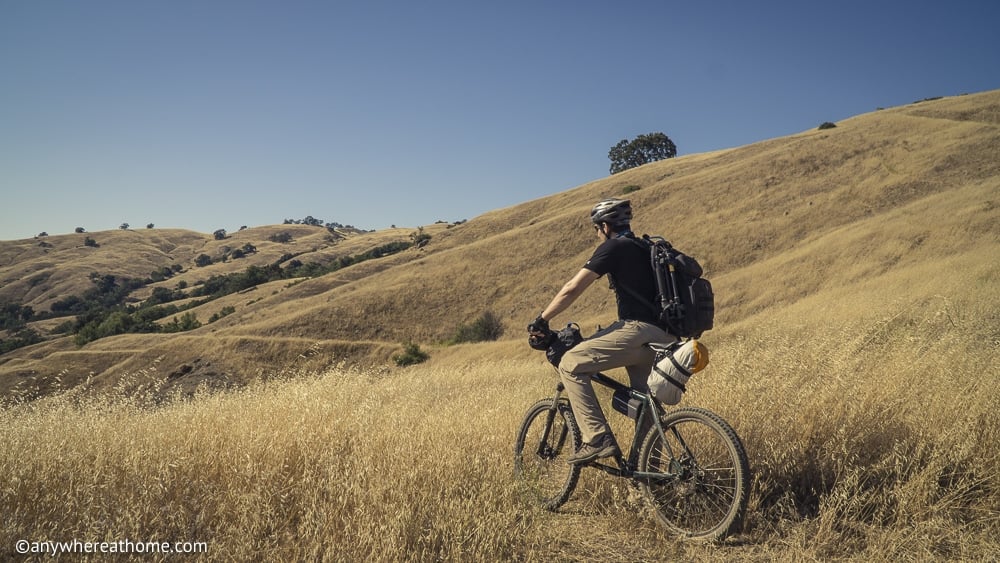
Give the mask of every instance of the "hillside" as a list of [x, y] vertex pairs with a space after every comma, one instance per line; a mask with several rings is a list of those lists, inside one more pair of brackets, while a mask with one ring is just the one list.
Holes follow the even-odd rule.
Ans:
[[[523, 354], [522, 328], [585, 260], [595, 244], [586, 220], [589, 207], [601, 197], [629, 192], [637, 214], [635, 231], [662, 235], [703, 262], [717, 292], [718, 328], [706, 338], [710, 346], [763, 319], [779, 318], [798, 306], [831, 307], [831, 299], [848, 299], [867, 288], [882, 288], [893, 299], [915, 304], [960, 293], [956, 275], [974, 275], [996, 289], [1000, 251], [1000, 90], [885, 109], [838, 122], [835, 129], [813, 130], [742, 147], [660, 161], [547, 197], [488, 213], [459, 225], [428, 225], [429, 244], [310, 279], [274, 282], [191, 309], [203, 326], [178, 334], [131, 334], [99, 339], [79, 348], [66, 335], [0, 355], [0, 396], [36, 396], [64, 386], [113, 387], [124, 374], [139, 382], [167, 381], [166, 389], [237, 385], [290, 370], [321, 369], [340, 362], [384, 367], [403, 342], [417, 342], [444, 359], [454, 352], [434, 345], [486, 310], [497, 312], [506, 326], [504, 354]], [[0, 302], [29, 305], [38, 312], [90, 286], [89, 273], [140, 278], [178, 263], [181, 272], [134, 294], [142, 300], [156, 287], [194, 286], [208, 277], [272, 263], [291, 253], [300, 261], [324, 263], [390, 242], [408, 240], [415, 228], [338, 235], [319, 227], [283, 225], [246, 229], [218, 242], [211, 235], [173, 230], [112, 231], [0, 242]], [[613, 317], [613, 294], [597, 287], [559, 321], [576, 320], [589, 330]], [[245, 257], [198, 268], [194, 261], [203, 253], [215, 259], [248, 243], [258, 251]], [[996, 308], [979, 311], [983, 325], [1000, 327]], [[236, 311], [210, 324], [208, 319], [227, 305]], [[291, 243], [270, 242], [269, 236], [289, 231]], [[45, 335], [55, 327], [52, 319], [34, 327]], [[84, 246], [85, 235], [97, 240], [99, 247]]]

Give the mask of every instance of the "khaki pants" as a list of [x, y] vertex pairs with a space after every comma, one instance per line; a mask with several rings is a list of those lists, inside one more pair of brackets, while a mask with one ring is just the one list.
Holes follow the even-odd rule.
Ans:
[[558, 369], [577, 422], [580, 428], [584, 443], [592, 443], [594, 438], [610, 430], [591, 382], [592, 374], [615, 368], [626, 367], [632, 388], [647, 390], [646, 381], [653, 365], [655, 353], [644, 344], [653, 342], [666, 344], [675, 341], [674, 337], [653, 324], [637, 321], [617, 321], [567, 352], [561, 360]]

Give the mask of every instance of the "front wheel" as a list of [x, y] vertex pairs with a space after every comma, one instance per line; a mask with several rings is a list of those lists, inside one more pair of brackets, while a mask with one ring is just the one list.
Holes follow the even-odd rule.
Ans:
[[746, 452], [736, 432], [719, 416], [707, 410], [698, 408], [683, 408], [667, 413], [661, 421], [663, 435], [654, 426], [647, 434], [641, 450], [638, 466], [640, 486], [650, 503], [658, 521], [683, 538], [701, 540], [718, 540], [736, 532], [741, 527], [749, 496], [750, 470]]
[[515, 473], [527, 493], [537, 502], [552, 511], [566, 502], [576, 485], [581, 470], [579, 466], [568, 464], [567, 460], [581, 444], [581, 435], [569, 405], [565, 400], [556, 402], [552, 398], [539, 401], [529, 408], [520, 427], [515, 444]]

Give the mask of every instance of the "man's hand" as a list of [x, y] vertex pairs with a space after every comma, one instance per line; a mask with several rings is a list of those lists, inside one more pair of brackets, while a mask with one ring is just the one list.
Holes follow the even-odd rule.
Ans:
[[529, 324], [527, 328], [529, 333], [528, 341], [530, 347], [536, 350], [547, 350], [552, 341], [555, 336], [549, 328], [548, 322], [539, 315], [533, 322]]
[[528, 325], [527, 329], [530, 334], [540, 336], [547, 335], [550, 331], [548, 322], [539, 315], [533, 322]]

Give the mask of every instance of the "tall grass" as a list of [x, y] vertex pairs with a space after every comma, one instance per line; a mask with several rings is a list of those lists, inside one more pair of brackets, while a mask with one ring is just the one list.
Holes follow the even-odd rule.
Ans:
[[[994, 328], [979, 325], [999, 299], [935, 297], [909, 301], [871, 292], [824, 309], [808, 302], [753, 326], [735, 326], [713, 338], [713, 365], [694, 380], [684, 403], [710, 407], [731, 421], [746, 442], [755, 476], [745, 535], [717, 546], [681, 544], [656, 527], [629, 486], [588, 470], [570, 503], [553, 515], [530, 505], [519, 495], [511, 474], [512, 439], [525, 407], [550, 391], [555, 376], [540, 358], [502, 360], [509, 343], [468, 347], [467, 357], [455, 346], [448, 360], [385, 373], [336, 368], [319, 375], [289, 374], [239, 390], [158, 404], [157, 394], [112, 393], [97, 397], [69, 392], [0, 410], [1, 553], [12, 558], [15, 540], [205, 541], [209, 560], [673, 560], [677, 559], [810, 560], [988, 560], [1000, 552], [1000, 415]], [[852, 322], [820, 324], [816, 309], [835, 319], [882, 302]], [[629, 432], [623, 418], [614, 418], [616, 432]]]
[[[715, 356], [715, 370], [688, 399], [716, 407], [740, 429], [757, 474], [748, 533], [770, 544], [777, 536], [793, 552], [824, 559], [848, 556], [853, 558], [962, 560], [993, 559], [1000, 550], [1000, 420], [1000, 339], [995, 320], [1000, 310], [1000, 297], [995, 293], [997, 266], [981, 254], [939, 262], [940, 271], [949, 272], [948, 293], [928, 294], [918, 288], [926, 282], [927, 268], [901, 270], [876, 283], [814, 296], [762, 321], [727, 328]], [[742, 398], [735, 405], [730, 397], [734, 393]]]
[[236, 393], [203, 396], [154, 408], [140, 397], [121, 395], [92, 399], [66, 394], [9, 409], [0, 414], [3, 430], [0, 472], [7, 483], [0, 494], [4, 508], [1, 552], [11, 554], [16, 539], [207, 541], [212, 559], [312, 559], [363, 560], [506, 558], [524, 552], [532, 511], [519, 506], [510, 484], [510, 428], [520, 414], [503, 407], [509, 402], [486, 401], [480, 386], [483, 374], [427, 372], [391, 378], [354, 371], [333, 370], [321, 376], [271, 381]]
[[[587, 469], [571, 501], [557, 513], [544, 512], [523, 500], [512, 477], [512, 440], [525, 408], [551, 391], [555, 375], [540, 356], [513, 340], [437, 349], [428, 363], [392, 371], [334, 368], [321, 373], [281, 373], [243, 389], [164, 400], [160, 389], [138, 388], [126, 380], [108, 393], [67, 392], [0, 409], [0, 558], [13, 558], [16, 540], [207, 542], [206, 560], [597, 560], [993, 560], [1000, 551], [1000, 365], [1000, 295], [995, 290], [1000, 271], [985, 251], [894, 270], [875, 280], [810, 295], [781, 309], [717, 328], [707, 337], [713, 364], [693, 378], [682, 404], [708, 407], [729, 420], [744, 440], [754, 473], [750, 509], [743, 535], [719, 545], [682, 544], [656, 526], [631, 488], [619, 481]], [[621, 441], [630, 439], [627, 420], [608, 411]], [[925, 282], [938, 267], [950, 276], [947, 284]]]

